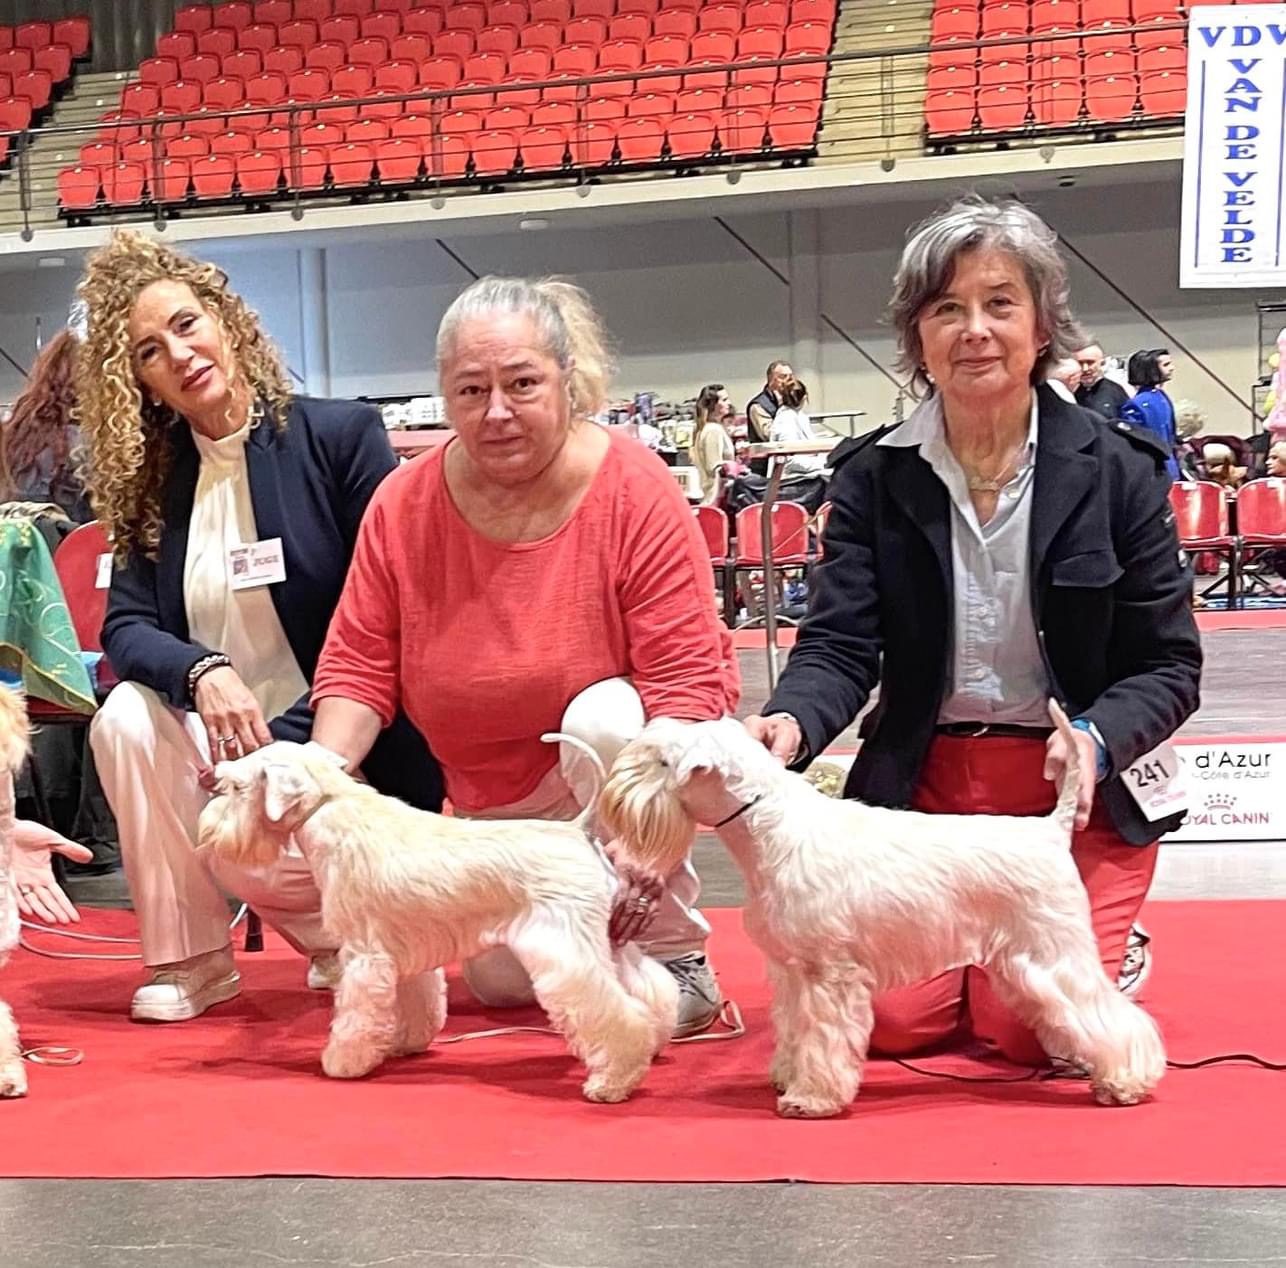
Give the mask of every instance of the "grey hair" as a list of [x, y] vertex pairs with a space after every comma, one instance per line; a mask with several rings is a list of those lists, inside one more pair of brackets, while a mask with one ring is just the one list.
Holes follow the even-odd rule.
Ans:
[[1180, 440], [1187, 440], [1197, 435], [1203, 430], [1206, 420], [1205, 415], [1201, 408], [1191, 401], [1182, 400], [1174, 404], [1175, 424], [1176, 432]]
[[974, 195], [958, 200], [913, 228], [903, 251], [895, 277], [889, 312], [898, 340], [898, 369], [911, 374], [912, 391], [917, 395], [930, 385], [925, 370], [917, 320], [924, 309], [948, 289], [959, 255], [978, 249], [994, 249], [1012, 255], [1022, 266], [1036, 309], [1038, 328], [1048, 342], [1038, 357], [1031, 374], [1033, 384], [1043, 381], [1057, 362], [1087, 345], [1089, 339], [1071, 312], [1067, 268], [1057, 246], [1057, 234], [1037, 215], [1017, 200], [990, 200]]
[[566, 380], [573, 417], [589, 417], [598, 413], [606, 403], [612, 366], [604, 328], [585, 290], [556, 278], [533, 279], [486, 276], [472, 283], [453, 301], [440, 322], [436, 340], [436, 357], [439, 370], [452, 358], [461, 324], [500, 312], [527, 316], [532, 322], [545, 352], [557, 362]]

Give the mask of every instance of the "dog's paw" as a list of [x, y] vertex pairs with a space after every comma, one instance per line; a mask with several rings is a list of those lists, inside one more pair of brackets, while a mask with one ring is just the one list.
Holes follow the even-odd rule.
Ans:
[[324, 1073], [330, 1078], [343, 1079], [352, 1079], [361, 1078], [376, 1068], [382, 1062], [383, 1054], [362, 1046], [330, 1042], [323, 1051], [321, 1061]]
[[629, 1099], [637, 1083], [626, 1083], [600, 1075], [592, 1075], [587, 1078], [582, 1086], [583, 1094], [587, 1100], [597, 1103], [619, 1103]]
[[789, 1118], [825, 1118], [837, 1116], [842, 1113], [846, 1107], [844, 1102], [786, 1091], [777, 1100], [777, 1112], [779, 1116]]
[[421, 1054], [428, 1050], [431, 1040], [426, 1030], [420, 1029], [413, 1033], [407, 1032], [398, 1035], [391, 1050], [390, 1055], [396, 1057], [405, 1057]]
[[14, 1099], [26, 1096], [28, 1089], [26, 1069], [20, 1058], [0, 1066], [0, 1099]]
[[1092, 1087], [1095, 1102], [1105, 1106], [1119, 1105], [1126, 1106], [1139, 1104], [1147, 1098], [1152, 1088], [1145, 1083], [1130, 1081], [1107, 1080], [1093, 1082]]
[[793, 1073], [790, 1060], [783, 1056], [776, 1056], [770, 1069], [769, 1077], [771, 1085], [779, 1093], [784, 1093], [793, 1081]]

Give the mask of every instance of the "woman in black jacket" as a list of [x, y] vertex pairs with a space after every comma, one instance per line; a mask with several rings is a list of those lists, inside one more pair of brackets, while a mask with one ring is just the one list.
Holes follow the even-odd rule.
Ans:
[[[915, 229], [901, 258], [892, 305], [903, 361], [928, 394], [907, 422], [848, 444], [834, 462], [832, 508], [807, 619], [775, 694], [749, 727], [781, 760], [804, 765], [854, 719], [878, 684], [881, 692], [845, 792], [873, 804], [949, 813], [1044, 814], [1069, 755], [1048, 722], [1047, 699], [1056, 695], [1075, 721], [1082, 779], [1073, 854], [1087, 888], [1105, 970], [1115, 979], [1155, 865], [1158, 838], [1182, 817], [1133, 798], [1131, 767], [1173, 734], [1198, 705], [1201, 652], [1168, 500], [1165, 454], [1149, 434], [1063, 401], [1042, 384], [1048, 366], [1085, 342], [1069, 310], [1067, 277], [1052, 231], [1022, 205], [969, 198]], [[964, 1022], [1016, 1061], [1043, 1060], [1036, 1038], [998, 1002], [979, 969], [945, 975], [878, 1001], [874, 1047], [902, 1053], [942, 1040]]]
[[[269, 869], [208, 871], [193, 851], [197, 818], [209, 795], [201, 784], [212, 762], [241, 756], [274, 739], [307, 740], [313, 727], [308, 688], [346, 574], [363, 509], [396, 461], [376, 410], [350, 403], [292, 398], [278, 354], [223, 273], [135, 233], [122, 232], [90, 259], [80, 290], [88, 311], [88, 333], [79, 359], [78, 396], [96, 510], [114, 542], [116, 561], [103, 636], [105, 654], [122, 681], [93, 720], [90, 740], [117, 824], [150, 978], [134, 995], [132, 1017], [155, 1021], [186, 1020], [239, 993], [222, 888], [245, 899], [310, 959], [309, 985], [334, 984], [334, 942], [322, 931], [318, 893], [304, 859], [294, 852]], [[428, 810], [441, 808], [441, 776], [421, 737], [400, 717], [379, 739], [363, 768], [375, 786]]]

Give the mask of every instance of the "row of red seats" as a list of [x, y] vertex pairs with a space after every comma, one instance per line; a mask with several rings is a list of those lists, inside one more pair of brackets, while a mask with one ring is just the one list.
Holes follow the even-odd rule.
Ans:
[[50, 44], [37, 49], [15, 48], [0, 52], [0, 72], [13, 77], [34, 72], [47, 73], [56, 84], [69, 77], [74, 56], [69, 46], [58, 44]]
[[[404, 15], [425, 12], [451, 13], [452, 23], [477, 29], [489, 24], [520, 25], [527, 21], [563, 22], [582, 16], [609, 18], [617, 14], [634, 12], [648, 14], [677, 10], [697, 13], [708, 0], [490, 0], [486, 3], [458, 2], [454, 0], [293, 0], [262, 0], [254, 4], [233, 0], [225, 4], [191, 6], [177, 11], [174, 29], [197, 33], [216, 27], [229, 27], [239, 30], [256, 23], [282, 24], [294, 20], [321, 22], [335, 16], [365, 17], [376, 12], [395, 12]], [[834, 15], [835, 0], [790, 0], [791, 7], [808, 13], [828, 12], [827, 20]], [[775, 0], [746, 0], [747, 7]]]
[[1064, 128], [1082, 123], [1113, 123], [1174, 118], [1184, 115], [1187, 81], [1185, 68], [1164, 69], [1139, 76], [1124, 68], [1112, 75], [1084, 76], [1066, 59], [1057, 59], [1066, 63], [1063, 74], [1052, 65], [1034, 65], [1021, 80], [931, 89], [925, 99], [926, 132], [930, 139], [965, 136], [975, 131], [989, 134], [1038, 127]]
[[932, 33], [973, 30], [974, 34], [966, 38], [986, 38], [992, 25], [1001, 21], [1014, 25], [1024, 25], [1037, 30], [1075, 30], [1104, 21], [1121, 27], [1156, 22], [1184, 22], [1187, 8], [1182, 0], [980, 0], [938, 0], [931, 21]]
[[[485, 111], [454, 110], [435, 120], [423, 115], [404, 115], [394, 118], [320, 119], [298, 128], [299, 143], [308, 148], [406, 137], [428, 147], [435, 135], [475, 135], [488, 132], [551, 128], [573, 137], [589, 124], [612, 124], [635, 118], [654, 118], [672, 133], [705, 129], [705, 119], [721, 132], [722, 152], [748, 152], [769, 145], [788, 138], [793, 149], [810, 143], [819, 118], [819, 102], [800, 102], [777, 105], [722, 107], [713, 94], [699, 92], [680, 104], [671, 96], [649, 95], [625, 102], [620, 99], [593, 100], [580, 110], [565, 103], [550, 103], [531, 111], [507, 106]], [[288, 150], [293, 142], [292, 129], [280, 125], [254, 128], [230, 129], [210, 135], [184, 134], [156, 139], [146, 133], [126, 139], [99, 140], [82, 146], [77, 160], [82, 167], [104, 169], [122, 162], [152, 163], [158, 143], [163, 157], [192, 159], [210, 154], [236, 154], [256, 150]], [[239, 119], [238, 123], [262, 123], [262, 116]]]
[[400, 185], [422, 179], [455, 180], [467, 175], [501, 177], [515, 171], [556, 171], [568, 164], [594, 169], [613, 163], [652, 164], [665, 158], [697, 160], [716, 153], [750, 152], [769, 147], [784, 152], [807, 148], [815, 141], [816, 116], [804, 106], [775, 107], [765, 118], [762, 112], [743, 109], [720, 116], [696, 113], [666, 118], [632, 117], [616, 121], [588, 121], [574, 128], [537, 124], [518, 129], [484, 128], [470, 132], [433, 131], [430, 125], [417, 135], [374, 136], [368, 129], [386, 126], [368, 120], [350, 141], [346, 130], [319, 123], [306, 130], [302, 147], [292, 153], [287, 133], [284, 146], [211, 153], [188, 158], [169, 154], [155, 166], [148, 156], [101, 165], [80, 162], [59, 175], [60, 202], [66, 211], [89, 210], [99, 205], [134, 206], [146, 201], [183, 202], [191, 196], [201, 199], [225, 198], [236, 192], [263, 198], [293, 187], [309, 191], [366, 187], [375, 181]]
[[983, 67], [995, 62], [1042, 60], [1052, 57], [1089, 58], [1108, 53], [1138, 56], [1151, 49], [1174, 49], [1185, 33], [1157, 28], [1152, 34], [1144, 30], [1132, 32], [1090, 33], [1079, 39], [1043, 37], [1024, 41], [987, 43], [979, 47], [963, 47], [947, 44], [936, 47], [930, 54], [930, 68], [962, 67], [975, 68], [980, 76]]
[[1146, 78], [1163, 74], [1186, 75], [1187, 49], [1172, 45], [1139, 49], [1110, 49], [1081, 56], [1075, 49], [1068, 49], [1027, 60], [1022, 54], [1022, 47], [1009, 49], [1010, 57], [1005, 60], [932, 66], [927, 73], [928, 92], [1008, 85], [1039, 85], [1052, 80], [1082, 79], [1089, 80], [1129, 75]]
[[748, 57], [777, 58], [827, 53], [834, 31], [829, 23], [802, 22], [783, 27], [749, 27], [736, 31], [710, 30], [687, 36], [679, 34], [649, 34], [640, 38], [609, 38], [595, 20], [584, 20], [559, 28], [548, 23], [523, 29], [498, 28], [495, 39], [476, 40], [472, 31], [446, 32], [432, 38], [421, 34], [314, 40], [304, 43], [285, 43], [273, 37], [253, 46], [233, 44], [230, 32], [209, 32], [209, 37], [226, 34], [229, 38], [204, 40], [193, 53], [186, 53], [165, 35], [158, 42], [158, 56], [143, 61], [141, 78], [194, 77], [195, 69], [220, 67], [223, 74], [257, 73], [270, 57], [282, 66], [292, 68], [342, 64], [376, 65], [391, 60], [421, 61], [430, 56], [467, 60], [475, 55], [506, 58], [523, 49], [541, 49], [548, 53], [570, 46], [601, 50], [599, 61], [633, 70], [652, 62], [654, 55], [726, 62]]
[[34, 21], [21, 24], [15, 27], [0, 26], [0, 51], [23, 49], [33, 52], [54, 45], [64, 46], [69, 49], [73, 60], [81, 60], [89, 54], [91, 26], [87, 17], [72, 17], [53, 22]]

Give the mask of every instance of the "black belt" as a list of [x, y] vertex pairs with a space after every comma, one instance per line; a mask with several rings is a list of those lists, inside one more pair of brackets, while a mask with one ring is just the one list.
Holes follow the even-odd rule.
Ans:
[[984, 737], [1046, 739], [1052, 733], [1052, 728], [1002, 723], [989, 723], [968, 721], [939, 724], [935, 729], [935, 734], [963, 738], [980, 738]]

